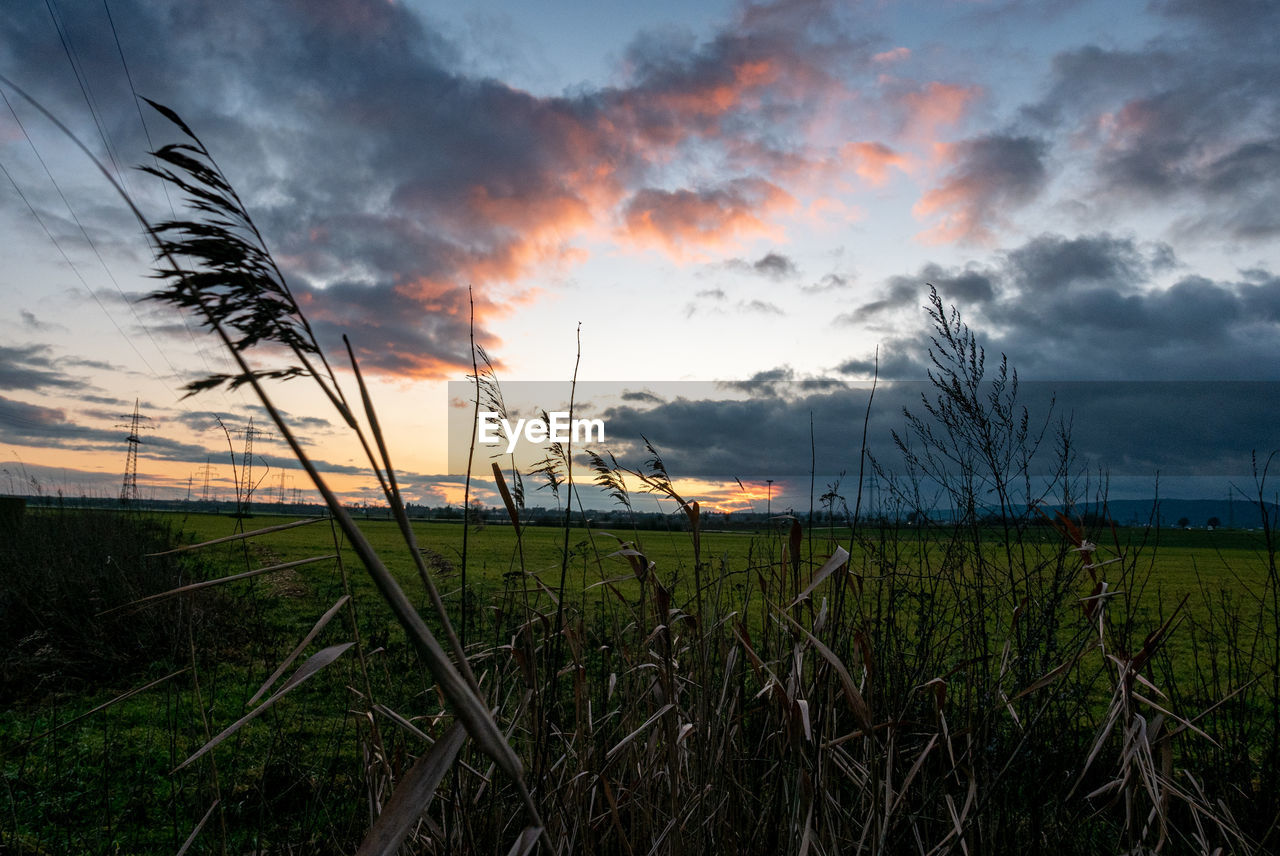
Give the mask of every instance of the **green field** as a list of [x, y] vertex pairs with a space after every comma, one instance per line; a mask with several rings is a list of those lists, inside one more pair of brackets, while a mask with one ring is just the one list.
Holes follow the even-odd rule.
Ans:
[[[669, 804], [671, 785], [645, 772], [681, 740], [678, 722], [704, 723], [696, 750], [681, 762], [690, 788], [713, 787], [715, 768], [734, 782], [780, 773], [823, 776], [855, 809], [830, 815], [847, 823], [879, 804], [872, 791], [812, 764], [912, 763], [946, 734], [960, 766], [926, 764], [912, 805], [879, 821], [908, 836], [960, 775], [986, 776], [994, 815], [1023, 817], [1027, 792], [1051, 807], [1031, 821], [1049, 830], [1081, 825], [1081, 852], [1093, 852], [1121, 833], [1119, 821], [1065, 791], [1110, 710], [1114, 671], [1105, 655], [1133, 655], [1185, 596], [1183, 619], [1140, 671], [1168, 695], [1158, 703], [1195, 714], [1229, 697], [1202, 725], [1220, 744], [1180, 737], [1173, 757], [1206, 786], [1235, 782], [1235, 811], [1265, 829], [1274, 764], [1273, 686], [1267, 679], [1276, 639], [1266, 611], [1276, 601], [1262, 532], [1119, 529], [1092, 533], [1110, 590], [1104, 652], [1091, 643], [1097, 623], [1080, 608], [1094, 584], [1061, 532], [1031, 526], [1009, 543], [997, 528], [802, 529], [794, 562], [789, 520], [757, 532], [702, 532], [697, 563], [691, 534], [673, 520], [671, 531], [525, 528], [519, 541], [511, 525], [414, 522], [425, 565], [512, 740], [548, 794], [584, 787], [583, 800], [596, 799], [588, 848], [625, 853], [624, 838], [646, 836], [646, 811]], [[192, 550], [177, 561], [131, 556], [105, 544], [114, 529], [162, 525], [162, 542], [192, 544], [293, 522], [285, 517], [90, 513], [33, 510], [26, 524], [53, 527], [38, 545], [48, 559], [79, 533], [87, 557], [115, 549], [110, 561], [82, 557], [61, 579], [65, 627], [19, 640], [9, 660], [16, 683], [0, 719], [0, 743], [7, 811], [0, 828], [0, 853], [176, 853], [216, 800], [219, 807], [188, 852], [351, 852], [370, 822], [368, 794], [384, 791], [450, 722], [448, 708], [342, 534], [329, 520]], [[462, 778], [449, 784], [424, 843], [471, 823], [464, 840], [510, 842], [513, 795], [472, 746]], [[360, 638], [361, 643], [192, 766], [171, 772], [215, 734], [255, 708], [249, 697], [348, 589], [352, 596], [306, 651]], [[121, 603], [190, 583], [318, 557], [323, 558], [103, 616], [112, 572], [81, 578], [86, 561], [141, 573]], [[440, 632], [417, 568], [393, 521], [368, 519], [358, 525], [436, 633]], [[856, 757], [836, 748], [860, 732], [850, 692], [797, 628], [820, 637], [851, 671], [877, 728], [903, 728], [888, 756], [879, 740], [862, 737]], [[719, 838], [791, 810], [799, 793], [780, 783], [721, 810]], [[850, 563], [816, 588], [808, 604], [787, 606], [836, 547], [852, 548]], [[183, 632], [123, 643], [162, 610]], [[643, 584], [620, 549], [621, 539], [637, 544], [654, 568]], [[675, 692], [680, 718], [645, 740], [627, 742], [673, 708], [663, 700]], [[99, 704], [179, 670], [152, 688], [77, 720]], [[963, 735], [982, 731], [993, 749], [984, 761]], [[757, 852], [782, 846], [759, 828], [762, 844], [738, 843]], [[548, 715], [575, 736], [543, 734]], [[779, 694], [808, 700], [807, 721]], [[989, 840], [1022, 840], [1025, 833], [1010, 827]], [[543, 810], [573, 818], [571, 800]], [[1037, 734], [1036, 756], [1025, 754], [1026, 734]], [[616, 810], [600, 788], [613, 778]], [[1016, 776], [993, 775], [1017, 759]], [[559, 662], [555, 679], [538, 670]]]

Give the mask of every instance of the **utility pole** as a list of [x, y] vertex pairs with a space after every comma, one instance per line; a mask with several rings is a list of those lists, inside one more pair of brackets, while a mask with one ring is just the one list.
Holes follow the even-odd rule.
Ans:
[[118, 423], [114, 427], [128, 429], [129, 433], [126, 438], [127, 446], [127, 454], [120, 498], [121, 504], [127, 506], [138, 501], [137, 470], [137, 448], [141, 441], [139, 433], [140, 429], [154, 429], [153, 425], [142, 425], [140, 421], [150, 418], [140, 415], [139, 401], [136, 397], [135, 406], [132, 415], [121, 415], [117, 418], [129, 419], [129, 423]]
[[766, 479], [767, 486], [768, 490], [767, 495], [767, 517], [771, 517], [771, 497], [772, 485], [775, 481], [772, 479]]

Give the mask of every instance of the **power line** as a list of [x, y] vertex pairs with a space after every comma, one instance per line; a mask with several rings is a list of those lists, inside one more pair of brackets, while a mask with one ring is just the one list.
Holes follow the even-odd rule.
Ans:
[[[137, 92], [121, 42], [117, 28], [107, 0], [102, 0], [117, 51], [128, 84], [140, 125], [147, 142], [147, 151], [152, 154], [153, 164], [160, 165], [154, 154], [156, 147], [153, 141], [141, 107], [141, 99]], [[178, 313], [195, 351], [210, 374], [215, 373], [206, 356], [206, 350], [199, 345], [185, 313]], [[173, 218], [177, 220], [177, 212], [168, 188], [168, 183], [161, 179], [157, 178]], [[231, 362], [229, 356], [222, 354], [224, 372], [231, 373]]]
[[70, 39], [69, 31], [61, 21], [59, 15], [56, 11], [53, 0], [44, 0], [64, 51], [99, 134], [104, 144], [109, 159], [121, 184], [127, 189], [127, 184], [96, 108], [85, 73]]

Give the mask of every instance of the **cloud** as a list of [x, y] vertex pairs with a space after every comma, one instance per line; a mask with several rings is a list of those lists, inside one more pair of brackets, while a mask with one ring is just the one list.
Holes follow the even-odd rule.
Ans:
[[[1280, 278], [1266, 269], [1249, 269], [1235, 279], [1217, 279], [1181, 272], [1169, 245], [1100, 233], [1070, 238], [1052, 234], [1039, 235], [982, 263], [972, 262], [962, 268], [927, 264], [914, 274], [887, 277], [874, 300], [836, 319], [837, 324], [866, 324], [893, 310], [894, 325], [882, 343], [881, 375], [892, 377], [920, 377], [929, 365], [926, 282], [935, 284], [945, 305], [955, 305], [993, 353], [1006, 353], [1025, 378], [1063, 381], [1139, 379], [1154, 381], [1227, 379], [1268, 381], [1280, 378]], [[841, 373], [865, 377], [871, 361], [860, 355], [839, 365]]]
[[[616, 83], [555, 96], [538, 96], [466, 71], [465, 48], [440, 35], [411, 5], [365, 0], [262, 4], [198, 0], [173, 10], [137, 0], [122, 0], [111, 7], [135, 78], [154, 82], [150, 95], [177, 108], [220, 158], [327, 340], [349, 330], [370, 371], [434, 378], [464, 368], [470, 324], [463, 297], [468, 286], [475, 288], [477, 338], [493, 346], [493, 328], [511, 304], [530, 297], [532, 278], [546, 281], [582, 262], [590, 246], [605, 242], [655, 249], [681, 261], [706, 258], [760, 238], [783, 239], [783, 223], [841, 170], [845, 126], [876, 124], [922, 132], [958, 121], [978, 94], [975, 87], [949, 81], [875, 77], [881, 67], [908, 58], [906, 48], [881, 46], [860, 31], [839, 4], [783, 2], [741, 5], [703, 41], [670, 28], [638, 37], [626, 51]], [[12, 68], [43, 69], [61, 61], [62, 46], [39, 9], [16, 9], [0, 45]], [[99, 11], [71, 19], [86, 74], [109, 81], [120, 77], [115, 48], [87, 35], [106, 24]], [[863, 180], [875, 184], [910, 161], [893, 146], [864, 138], [844, 150]], [[112, 133], [117, 149], [141, 153], [146, 146], [128, 104]], [[56, 112], [80, 116], [76, 88], [54, 87], [41, 94]], [[159, 144], [176, 136], [150, 115], [151, 134]]]
[[740, 308], [749, 312], [770, 315], [782, 315], [786, 314], [783, 310], [774, 303], [758, 299], [754, 299], [739, 304]]
[[1057, 55], [1045, 96], [1023, 108], [1023, 117], [1042, 128], [1069, 133], [1075, 157], [1083, 164], [1081, 196], [1109, 212], [1146, 210], [1153, 204], [1178, 215], [1177, 235], [1185, 240], [1224, 237], [1245, 241], [1267, 240], [1280, 233], [1280, 220], [1270, 202], [1280, 190], [1280, 95], [1270, 83], [1280, 71], [1272, 36], [1280, 21], [1280, 10], [1274, 4], [1248, 2], [1211, 3], [1176, 0], [1151, 5], [1168, 19], [1163, 35], [1138, 48], [1105, 48], [1089, 44]]
[[[1274, 425], [1274, 408], [1280, 401], [1280, 381], [1261, 381], [1228, 383], [1172, 381], [1023, 382], [1019, 384], [1016, 401], [1027, 408], [1032, 432], [1046, 431], [1045, 439], [1031, 463], [1032, 476], [1049, 476], [1057, 465], [1052, 437], [1060, 418], [1069, 421], [1074, 451], [1073, 474], [1104, 465], [1112, 476], [1222, 476], [1248, 473], [1250, 449], [1273, 449], [1280, 441]], [[808, 474], [816, 456], [819, 478], [857, 470], [870, 385], [836, 385], [825, 389], [777, 380], [724, 386], [751, 394], [750, 398], [678, 398], [642, 409], [619, 405], [602, 414], [610, 428], [610, 448], [625, 464], [636, 465], [644, 454], [639, 438], [643, 435], [656, 445], [673, 479], [789, 478]], [[929, 381], [887, 380], [883, 362], [867, 432], [868, 452], [889, 471], [902, 470], [901, 457], [891, 432], [906, 433], [904, 409], [930, 420], [921, 399], [934, 400], [939, 392]], [[993, 392], [989, 383], [978, 390], [981, 397]], [[980, 334], [980, 344], [993, 345]]]
[[44, 321], [40, 319], [33, 313], [27, 310], [20, 310], [19, 314], [22, 326], [26, 329], [34, 332], [65, 331], [67, 328], [61, 325]]
[[877, 299], [863, 304], [851, 312], [838, 315], [833, 323], [844, 325], [864, 324], [891, 310], [917, 309], [928, 302], [928, 285], [934, 286], [945, 300], [971, 307], [989, 302], [996, 294], [997, 282], [992, 271], [973, 266], [962, 268], [946, 268], [929, 262], [915, 275], [889, 277]]
[[902, 131], [907, 137], [928, 141], [935, 140], [941, 127], [955, 125], [964, 117], [969, 107], [983, 93], [979, 86], [950, 83], [943, 81], [932, 81], [922, 84], [912, 81], [886, 79], [886, 100], [901, 112]]
[[824, 275], [815, 283], [802, 286], [801, 291], [808, 294], [816, 294], [849, 288], [854, 278], [852, 274], [845, 274], [829, 273]]
[[790, 257], [774, 252], [769, 252], [752, 264], [752, 268], [758, 273], [776, 279], [795, 275], [798, 271], [796, 264]]
[[716, 386], [728, 390], [734, 390], [756, 395], [773, 396], [778, 395], [781, 388], [795, 381], [796, 376], [793, 367], [785, 365], [754, 373], [749, 379], [742, 381], [721, 381]]
[[52, 432], [59, 432], [73, 427], [67, 421], [65, 411], [15, 400], [0, 396], [0, 424], [3, 428], [6, 438], [11, 440], [40, 439]]
[[874, 54], [871, 59], [873, 63], [880, 64], [889, 64], [903, 61], [907, 59], [911, 56], [911, 52], [909, 48], [899, 46], [887, 51]]
[[702, 255], [706, 250], [731, 248], [746, 240], [762, 237], [780, 238], [780, 231], [767, 220], [765, 214], [793, 209], [796, 201], [783, 189], [763, 179], [734, 179], [724, 185], [697, 190], [683, 189], [673, 191], [651, 188], [642, 189], [627, 202], [623, 214], [628, 236], [638, 245], [657, 248], [678, 259]]
[[1026, 136], [987, 135], [944, 146], [942, 150], [950, 168], [942, 184], [926, 193], [913, 209], [917, 217], [926, 218], [940, 215], [942, 220], [918, 236], [927, 243], [967, 242], [988, 243], [994, 239], [993, 230], [1004, 223], [1011, 212], [1033, 200], [1045, 184], [1047, 177], [1045, 161], [1047, 146], [1043, 141]]
[[775, 251], [771, 251], [753, 262], [738, 258], [733, 258], [721, 263], [724, 268], [733, 271], [766, 277], [775, 280], [781, 280], [798, 274], [799, 270], [793, 259], [786, 255]]
[[53, 389], [76, 390], [84, 388], [87, 383], [73, 377], [62, 370], [61, 366], [70, 363], [82, 364], [89, 363], [94, 367], [101, 367], [105, 365], [94, 361], [75, 361], [59, 360], [54, 357], [50, 348], [46, 345], [35, 344], [22, 346], [0, 346], [0, 390], [27, 390], [32, 391]]
[[[1149, 280], [1154, 273], [1171, 269], [1176, 263], [1172, 249], [1166, 244], [1139, 245], [1131, 238], [1102, 234], [1068, 239], [1060, 235], [1046, 234], [1033, 238], [1006, 254], [1008, 269], [1016, 286], [1028, 297], [1040, 293], [1061, 293], [1074, 289], [1103, 285], [1118, 291], [1131, 291]], [[954, 299], [965, 302], [971, 299], [968, 295], [956, 294]]]
[[898, 151], [881, 142], [852, 142], [842, 146], [840, 152], [842, 160], [860, 177], [873, 186], [882, 186], [888, 182], [889, 170], [893, 168], [905, 173], [913, 171], [915, 161], [908, 155]]

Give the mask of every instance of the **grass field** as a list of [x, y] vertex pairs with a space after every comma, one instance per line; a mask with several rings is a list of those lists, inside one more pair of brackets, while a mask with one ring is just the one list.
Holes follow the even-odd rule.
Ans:
[[[368, 800], [382, 788], [369, 753], [375, 725], [393, 776], [448, 722], [429, 673], [423, 670], [336, 527], [318, 522], [200, 549], [198, 565], [174, 564], [172, 585], [338, 553], [349, 570], [347, 583], [335, 559], [292, 567], [180, 596], [191, 603], [211, 602], [182, 639], [110, 677], [43, 675], [36, 690], [0, 713], [0, 749], [8, 810], [0, 830], [7, 853], [177, 852], [215, 798], [220, 807], [190, 852], [332, 852], [344, 852], [358, 840], [374, 813]], [[955, 644], [949, 633], [962, 633], [967, 648], [977, 632], [955, 606], [929, 582], [954, 574], [955, 531], [902, 528], [889, 532], [822, 529], [801, 539], [800, 562], [791, 563], [787, 520], [774, 531], [701, 533], [705, 615], [716, 615], [721, 628], [742, 627], [738, 648], [758, 651], [767, 669], [784, 670], [795, 639], [769, 599], [806, 586], [814, 570], [839, 546], [853, 548], [847, 572], [835, 574], [815, 590], [814, 601], [861, 613], [837, 649], [854, 662], [852, 639], [862, 632], [879, 651], [901, 635], [900, 668], [907, 671], [960, 662], [953, 652], [937, 660], [901, 642], [922, 635], [917, 607], [928, 606], [941, 648]], [[554, 616], [562, 566], [566, 567], [564, 598], [581, 643], [634, 645], [646, 593], [616, 539], [638, 539], [656, 578], [672, 593], [671, 614], [695, 615], [691, 537], [687, 531], [629, 533], [571, 529], [568, 562], [563, 562], [564, 529], [525, 528], [519, 545], [511, 525], [486, 525], [467, 532], [468, 647], [483, 684], [499, 690], [494, 675], [519, 669], [514, 643], [531, 616], [545, 624]], [[1133, 640], [1145, 636], [1187, 595], [1186, 621], [1147, 672], [1178, 684], [1186, 701], [1203, 699], [1209, 689], [1228, 692], [1242, 665], [1229, 646], [1203, 644], [1219, 634], [1224, 605], [1265, 601], [1268, 564], [1261, 532], [1120, 530], [1098, 534], [1100, 562], [1120, 554], [1113, 579], [1143, 582], [1128, 616]], [[337, 662], [207, 756], [210, 766], [169, 773], [205, 741], [253, 707], [248, 699], [318, 618], [349, 588], [367, 656], [367, 670], [350, 657]], [[455, 621], [462, 628], [462, 524], [415, 523], [419, 544]], [[207, 541], [293, 521], [264, 515], [245, 520], [213, 515], [160, 515], [179, 542]], [[358, 524], [421, 611], [430, 607], [393, 521], [365, 520]], [[1035, 526], [1018, 538], [1019, 560], [1046, 568], [1070, 553], [1060, 532]], [[1090, 591], [1084, 576], [1076, 573], [1053, 647], [1061, 657], [1089, 625], [1069, 614]], [[1258, 696], [1226, 723], [1245, 728], [1246, 761], [1259, 767], [1265, 700]], [[1106, 715], [1109, 689], [1082, 671], [1079, 676], [1087, 707], [1068, 714], [1091, 725]], [[991, 600], [980, 635], [998, 650], [1013, 605]], [[619, 673], [602, 648], [577, 654], [583, 672]], [[83, 719], [76, 718], [126, 691], [182, 669], [184, 673]], [[338, 618], [321, 633], [313, 648], [351, 637], [353, 628]], [[1002, 546], [995, 532], [984, 532], [982, 550], [997, 564]], [[622, 832], [608, 824], [595, 830], [600, 842], [618, 844]], [[861, 689], [874, 706], [875, 682], [868, 668]], [[771, 685], [759, 671], [743, 700]], [[377, 699], [374, 716], [361, 712], [363, 694]], [[662, 641], [650, 632], [630, 657]], [[968, 682], [949, 678], [957, 704]], [[891, 681], [880, 692], [912, 695]], [[1011, 698], [1019, 686], [1001, 675]], [[1261, 650], [1251, 667], [1271, 656]]]

